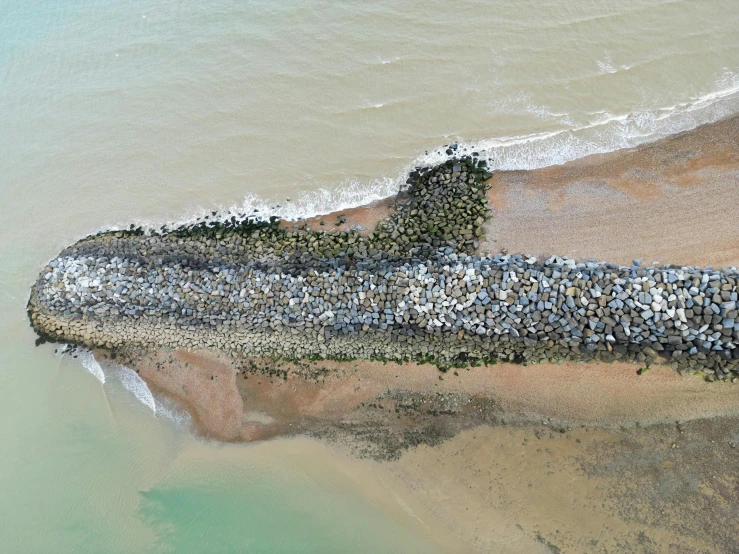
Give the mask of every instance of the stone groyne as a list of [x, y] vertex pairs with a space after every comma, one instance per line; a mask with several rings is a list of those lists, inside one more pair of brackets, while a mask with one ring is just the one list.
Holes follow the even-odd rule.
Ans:
[[625, 267], [593, 262], [581, 263], [556, 257], [547, 260], [505, 255], [476, 255], [487, 211], [485, 171], [473, 158], [464, 158], [433, 168], [419, 168], [410, 175], [407, 190], [400, 191], [396, 213], [382, 221], [370, 236], [342, 229], [341, 217], [325, 223], [340, 232], [288, 231], [272, 220], [231, 219], [152, 233], [136, 229], [108, 232], [88, 237], [62, 252], [44, 268], [31, 293], [28, 309], [32, 324], [43, 338], [111, 349], [209, 348], [240, 356], [320, 357], [428, 361], [443, 368], [503, 360], [529, 363], [566, 360], [630, 361], [641, 364], [666, 363], [680, 371], [700, 372], [710, 379], [734, 379], [739, 373], [738, 275], [735, 269], [716, 270], [684, 267]]

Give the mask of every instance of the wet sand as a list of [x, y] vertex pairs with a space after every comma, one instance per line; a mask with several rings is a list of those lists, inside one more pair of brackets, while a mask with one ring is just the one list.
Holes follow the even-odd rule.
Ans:
[[[214, 353], [177, 351], [129, 355], [123, 362], [137, 370], [155, 393], [172, 397], [191, 413], [200, 434], [228, 441], [251, 441], [301, 433], [326, 441], [339, 452], [365, 459], [348, 471], [372, 471], [388, 484], [375, 494], [393, 497], [398, 504], [422, 506], [428, 521], [443, 522], [461, 542], [449, 551], [527, 552], [735, 552], [735, 514], [739, 512], [739, 457], [739, 383], [710, 383], [657, 366], [639, 377], [636, 366], [625, 364], [546, 364], [527, 366], [504, 364], [441, 374], [434, 366], [409, 364], [306, 362], [292, 364], [268, 360], [236, 361]], [[645, 262], [722, 267], [739, 266], [739, 116], [652, 144], [530, 172], [498, 172], [489, 180], [491, 213], [481, 251], [557, 255], [630, 264], [635, 257]], [[364, 234], [391, 211], [394, 198], [363, 207], [308, 220], [308, 228], [330, 230], [361, 228]], [[336, 226], [340, 214], [347, 222]]]
[[[402, 364], [364, 361], [340, 362], [326, 360], [298, 363], [260, 359], [235, 360], [210, 351], [183, 351], [135, 354], [117, 359], [138, 372], [154, 392], [172, 397], [191, 413], [199, 432], [207, 437], [228, 441], [250, 441], [305, 432], [321, 431], [338, 421], [364, 423], [402, 432], [406, 427], [423, 426], [453, 410], [452, 419], [459, 419], [458, 429], [498, 421], [572, 423], [608, 428], [632, 427], [670, 421], [739, 415], [739, 384], [727, 382], [708, 383], [694, 375], [682, 376], [667, 366], [656, 366], [638, 376], [639, 365], [625, 364], [576, 363], [521, 365], [504, 363], [441, 373], [434, 365]], [[424, 407], [418, 410], [397, 412], [395, 408], [407, 404], [406, 399], [387, 395], [387, 390], [418, 394]], [[440, 413], [427, 417], [435, 398], [442, 394], [454, 398], [455, 405], [438, 407]], [[480, 406], [480, 399], [493, 399], [492, 405]], [[107, 354], [99, 350], [98, 357], [104, 361]]]
[[579, 426], [547, 430], [545, 426], [483, 426], [465, 431], [437, 447], [419, 446], [396, 461], [383, 466], [463, 540], [481, 552], [610, 553], [736, 553], [736, 515], [739, 508], [738, 487], [737, 418], [718, 418], [624, 430], [602, 430]]
[[[375, 228], [379, 221], [389, 216], [394, 210], [394, 206], [398, 200], [393, 196], [367, 205], [333, 212], [305, 219], [298, 222], [283, 220], [279, 223], [281, 227], [292, 230], [302, 230], [332, 232], [354, 230], [365, 236], [369, 235]], [[342, 224], [340, 217], [346, 220]]]
[[[449, 552], [543, 553], [560, 552], [733, 552], [735, 515], [739, 509], [739, 384], [707, 383], [694, 376], [682, 377], [667, 367], [654, 368], [640, 377], [628, 364], [499, 365], [444, 374], [442, 382], [435, 366], [319, 362], [298, 364], [260, 360], [260, 364], [234, 364], [232, 360], [211, 353], [184, 351], [121, 361], [137, 370], [155, 392], [172, 395], [192, 413], [199, 432], [210, 438], [237, 442], [273, 439], [276, 457], [300, 449], [309, 460], [319, 448], [331, 453], [331, 467], [363, 495]], [[308, 435], [296, 443], [284, 436]], [[413, 394], [387, 394], [389, 389]]]

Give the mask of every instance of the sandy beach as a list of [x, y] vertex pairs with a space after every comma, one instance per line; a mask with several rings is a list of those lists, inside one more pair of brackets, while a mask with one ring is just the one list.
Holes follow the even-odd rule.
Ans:
[[[583, 260], [592, 259], [628, 265], [636, 258], [646, 265], [654, 263], [697, 266], [734, 267], [739, 264], [739, 196], [736, 192], [739, 181], [739, 116], [730, 118], [632, 149], [591, 156], [561, 165], [528, 171], [497, 171], [488, 182], [491, 217], [485, 224], [485, 239], [480, 248], [481, 252], [496, 253], [502, 251], [539, 256], [560, 255]], [[376, 223], [389, 214], [393, 198], [368, 206], [335, 212], [307, 220], [307, 228], [333, 230], [339, 215], [346, 216], [345, 228], [373, 229]]]
[[739, 554], [739, 2], [730, 0], [594, 2], [233, 2], [118, 1], [31, 2], [0, 0], [0, 440], [0, 553], [415, 554]]
[[739, 198], [737, 191], [739, 180], [739, 117], [732, 118], [631, 150], [590, 157], [563, 165], [527, 172], [498, 172], [490, 181], [489, 198], [493, 211], [482, 248], [491, 251], [503, 249], [515, 253], [567, 255], [574, 258], [603, 260], [628, 265], [636, 258], [645, 263], [730, 267], [739, 265]]
[[[734, 516], [739, 506], [737, 453], [739, 413], [739, 383], [709, 383], [660, 365], [639, 376], [635, 364], [566, 363], [529, 365], [500, 364], [440, 374], [436, 366], [374, 362], [288, 362], [259, 359], [236, 360], [209, 351], [179, 351], [140, 355], [128, 352], [122, 361], [137, 371], [155, 393], [173, 398], [191, 413], [199, 434], [225, 441], [250, 441], [304, 434], [327, 443], [347, 460], [347, 471], [373, 471], [402, 506], [414, 505], [427, 521], [444, 524], [460, 544], [444, 547], [453, 551], [524, 552], [732, 552]], [[498, 172], [489, 180], [491, 213], [481, 251], [558, 255], [628, 264], [635, 258], [644, 263], [729, 267], [739, 265], [739, 116], [649, 145], [530, 172]], [[363, 233], [389, 214], [394, 198], [368, 206], [330, 214], [300, 223], [316, 229], [357, 228]], [[103, 363], [109, 354], [99, 350], [96, 355]]]

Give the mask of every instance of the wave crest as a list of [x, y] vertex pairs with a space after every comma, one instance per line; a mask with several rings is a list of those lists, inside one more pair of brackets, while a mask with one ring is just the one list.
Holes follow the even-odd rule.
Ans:
[[[232, 216], [242, 217], [268, 217], [273, 215], [288, 220], [296, 220], [359, 206], [394, 195], [405, 182], [408, 174], [414, 167], [438, 165], [451, 158], [476, 153], [479, 158], [486, 161], [489, 170], [528, 170], [565, 163], [586, 156], [630, 148], [710, 123], [739, 112], [739, 75], [728, 71], [717, 79], [713, 90], [669, 106], [657, 106], [620, 114], [612, 114], [604, 110], [587, 114], [589, 120], [578, 125], [567, 115], [533, 107], [528, 110], [549, 121], [556, 130], [523, 135], [495, 137], [473, 141], [458, 140], [451, 151], [448, 144], [424, 153], [398, 169], [397, 174], [367, 181], [348, 180], [301, 194], [289, 202], [278, 202], [253, 195], [246, 195], [241, 203], [219, 208], [211, 220], [226, 219]], [[164, 223], [169, 228], [195, 223], [214, 210], [203, 208], [187, 217]], [[144, 229], [157, 230], [163, 223], [139, 222]]]
[[105, 385], [106, 379], [105, 374], [101, 366], [94, 357], [92, 351], [81, 351], [78, 356], [79, 359], [83, 367], [98, 380], [101, 384]]
[[115, 374], [125, 389], [132, 393], [138, 401], [150, 408], [153, 413], [157, 414], [157, 406], [154, 397], [145, 381], [139, 376], [137, 372], [125, 366], [118, 364], [111, 364], [114, 368]]

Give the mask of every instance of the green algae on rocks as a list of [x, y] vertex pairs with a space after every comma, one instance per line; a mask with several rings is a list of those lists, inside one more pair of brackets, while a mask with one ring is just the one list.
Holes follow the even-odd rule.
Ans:
[[625, 267], [553, 257], [548, 260], [504, 255], [475, 255], [487, 215], [486, 172], [473, 158], [462, 158], [431, 168], [420, 168], [410, 174], [407, 189], [399, 192], [396, 211], [366, 237], [352, 230], [330, 233], [279, 228], [276, 220], [230, 219], [153, 232], [136, 229], [100, 233], [77, 242], [49, 263], [33, 288], [27, 309], [34, 328], [46, 338], [111, 349], [210, 348], [241, 356], [432, 361], [443, 369], [503, 360], [527, 363], [564, 360], [629, 361], [642, 364], [668, 363], [680, 371], [699, 371], [712, 379], [735, 379], [739, 364], [739, 323], [736, 270]]

